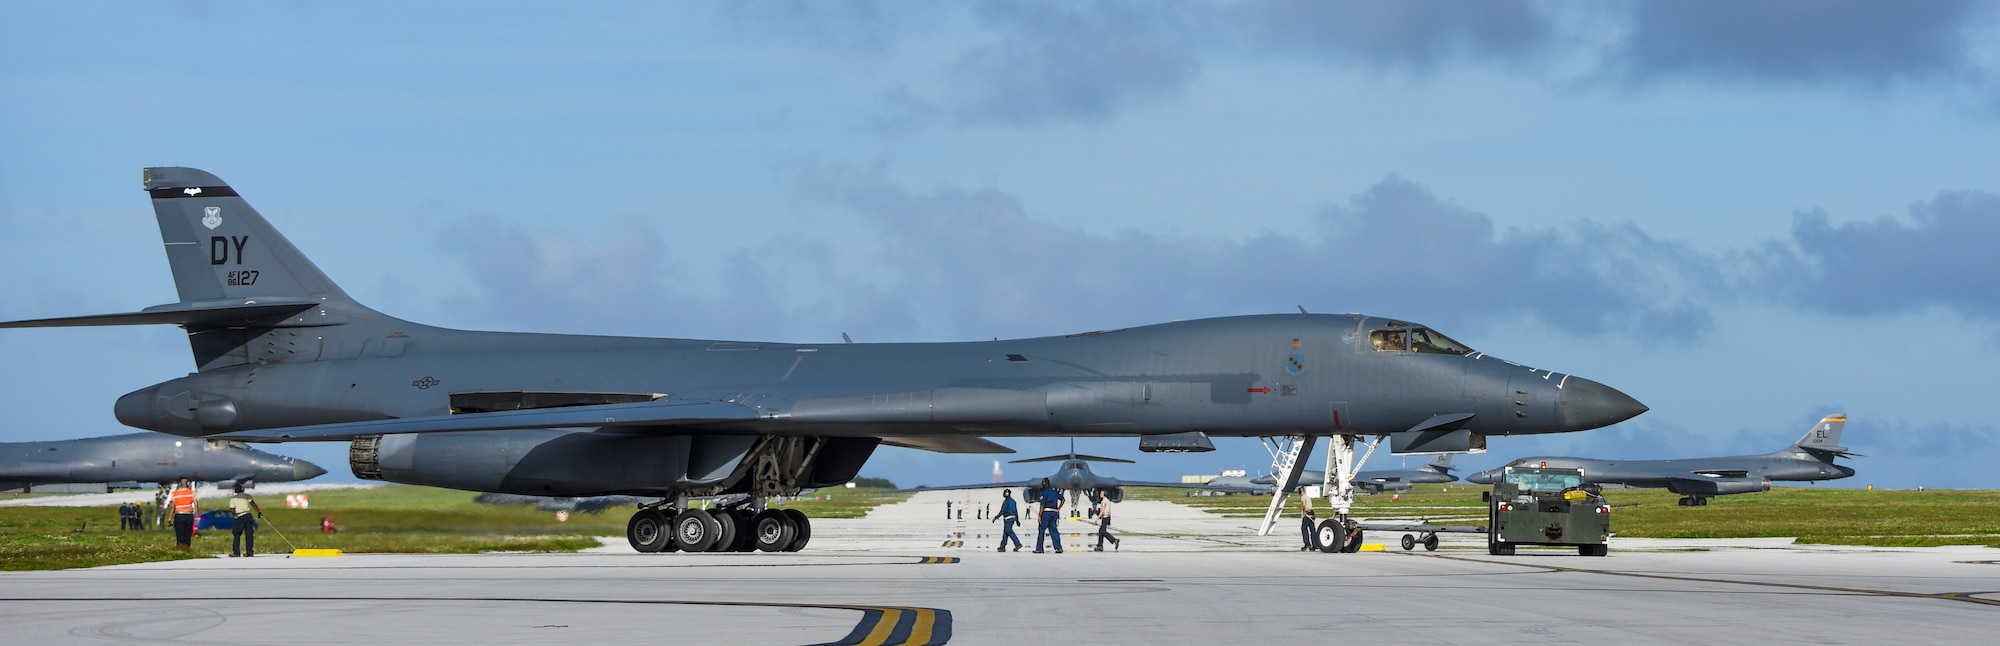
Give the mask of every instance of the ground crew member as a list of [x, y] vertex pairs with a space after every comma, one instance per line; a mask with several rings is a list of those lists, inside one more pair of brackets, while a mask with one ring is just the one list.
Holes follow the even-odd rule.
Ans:
[[121, 503], [118, 510], [120, 521], [120, 530], [124, 531], [132, 529], [132, 522], [135, 511], [131, 503]]
[[1018, 510], [1011, 489], [1003, 489], [1003, 502], [998, 516], [995, 516], [991, 522], [1000, 522], [1003, 527], [1003, 533], [998, 550], [1004, 552], [1009, 540], [1013, 541], [1015, 551], [1019, 551], [1023, 544], [1014, 530], [1014, 526], [1018, 524]]
[[195, 520], [196, 508], [195, 494], [189, 481], [185, 478], [180, 480], [178, 486], [171, 494], [173, 509], [173, 520], [177, 543], [183, 549], [190, 549]]
[[948, 499], [945, 504], [946, 508], [946, 512], [945, 517], [950, 520], [952, 516], [952, 502]]
[[1311, 496], [1301, 494], [1303, 508], [1302, 521], [1302, 530], [1304, 545], [1300, 551], [1307, 551], [1319, 549], [1316, 534], [1316, 524], [1315, 513], [1312, 507]]
[[1111, 518], [1111, 504], [1108, 500], [1098, 507], [1097, 516], [1099, 522], [1098, 526], [1097, 541], [1094, 551], [1101, 552], [1105, 540], [1110, 540], [1116, 551], [1121, 545], [1121, 540], [1110, 534]]
[[257, 527], [257, 520], [262, 518], [261, 508], [251, 496], [244, 492], [241, 482], [233, 486], [233, 496], [229, 499], [228, 504], [234, 516], [232, 531], [232, 551], [230, 556], [254, 557], [254, 537]]
[[1043, 478], [1038, 503], [1041, 508], [1036, 553], [1043, 553], [1043, 543], [1044, 537], [1050, 538], [1056, 554], [1064, 551], [1061, 545], [1058, 523], [1061, 509], [1065, 501], [1061, 493], [1054, 488], [1048, 478]]

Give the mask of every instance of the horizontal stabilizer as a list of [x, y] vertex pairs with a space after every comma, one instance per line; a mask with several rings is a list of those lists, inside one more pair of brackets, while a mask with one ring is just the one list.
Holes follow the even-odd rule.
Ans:
[[308, 298], [277, 297], [261, 299], [235, 299], [162, 305], [135, 312], [15, 321], [0, 323], [0, 328], [15, 328], [154, 325], [166, 324], [199, 327], [225, 326], [232, 324], [248, 324], [274, 317], [287, 316], [317, 306], [319, 302]]
[[1009, 461], [1013, 463], [1048, 462], [1064, 461], [1072, 459], [1095, 462], [1116, 463], [1136, 463], [1132, 460], [1097, 456], [1077, 454], [1066, 454]]
[[882, 444], [942, 453], [967, 454], [996, 454], [1015, 453], [1012, 449], [983, 438], [972, 436], [934, 435], [936, 436], [894, 436], [882, 438]]
[[280, 428], [226, 433], [211, 438], [263, 442], [351, 440], [357, 437], [392, 434], [553, 428], [604, 427], [677, 426], [754, 420], [758, 417], [749, 409], [732, 403], [702, 400], [662, 400], [647, 402], [418, 417]]

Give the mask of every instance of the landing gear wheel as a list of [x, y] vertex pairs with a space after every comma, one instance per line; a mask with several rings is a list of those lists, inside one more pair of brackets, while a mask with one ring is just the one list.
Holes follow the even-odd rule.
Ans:
[[628, 522], [627, 533], [628, 542], [637, 551], [643, 553], [654, 553], [662, 551], [673, 542], [665, 516], [655, 509], [645, 509], [635, 513]]
[[1314, 539], [1320, 550], [1325, 553], [1339, 553], [1345, 542], [1345, 534], [1344, 527], [1335, 519], [1327, 519], [1321, 521], [1315, 530]]
[[707, 551], [716, 544], [721, 534], [721, 528], [718, 522], [704, 510], [692, 509], [680, 513], [675, 517], [673, 525], [675, 542], [683, 549], [689, 552], [702, 552]]
[[1436, 551], [1439, 545], [1439, 537], [1434, 533], [1425, 537], [1422, 541], [1422, 543], [1426, 551]]
[[737, 532], [731, 551], [738, 552], [751, 552], [756, 551], [753, 521], [756, 513], [748, 509], [740, 508], [730, 512], [734, 519]]
[[707, 515], [714, 519], [720, 528], [716, 534], [716, 546], [709, 547], [707, 552], [736, 552], [736, 534], [743, 534], [737, 530], [736, 514], [731, 514], [726, 510], [715, 510]]
[[1401, 539], [1401, 547], [1406, 551], [1410, 551], [1414, 549], [1417, 543], [1417, 542], [1413, 535], [1409, 534], [1404, 534]]
[[751, 522], [752, 534], [755, 549], [765, 552], [780, 552], [790, 545], [797, 533], [797, 525], [781, 510], [767, 510], [756, 513]]
[[1359, 529], [1355, 529], [1351, 535], [1347, 537], [1346, 543], [1340, 551], [1343, 553], [1356, 553], [1360, 551], [1363, 541], [1364, 532]]
[[802, 550], [810, 540], [812, 534], [810, 522], [804, 513], [793, 509], [784, 509], [783, 513], [790, 518], [795, 526], [795, 534], [791, 542], [782, 549], [788, 552], [796, 552]]

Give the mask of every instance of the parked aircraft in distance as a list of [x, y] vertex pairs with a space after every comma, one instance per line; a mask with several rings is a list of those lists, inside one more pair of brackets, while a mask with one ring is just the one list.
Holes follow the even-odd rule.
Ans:
[[[1623, 421], [1647, 410], [1636, 399], [1595, 381], [1525, 366], [1473, 350], [1422, 324], [1362, 315], [1279, 314], [1203, 319], [1039, 338], [949, 343], [780, 343], [464, 331], [420, 325], [381, 314], [353, 300], [221, 179], [199, 169], [147, 168], [144, 176], [180, 300], [136, 312], [10, 322], [0, 327], [172, 324], [186, 329], [198, 371], [119, 397], [113, 412], [126, 425], [179, 435], [258, 441], [350, 441], [351, 466], [358, 477], [484, 492], [555, 496], [636, 495], [661, 498], [640, 508], [628, 522], [628, 540], [639, 551], [728, 549], [739, 525], [752, 530], [758, 550], [795, 550], [811, 535], [803, 513], [765, 508], [767, 498], [852, 480], [880, 444], [959, 453], [1009, 452], [987, 436], [1143, 436], [1196, 432], [1219, 436], [1388, 435], [1395, 452], [1465, 451], [1492, 436], [1580, 431]], [[744, 505], [714, 511], [686, 508], [683, 497], [750, 493]], [[338, 168], [314, 170], [328, 185], [346, 185]]]
[[[1358, 490], [1371, 494], [1406, 491], [1414, 484], [1447, 483], [1457, 481], [1457, 477], [1450, 474], [1452, 454], [1440, 454], [1423, 466], [1407, 469], [1368, 470], [1359, 472], [1350, 480]], [[1209, 488], [1224, 491], [1269, 494], [1276, 488], [1276, 477], [1269, 475], [1244, 478], [1218, 478], [1209, 482]], [[1310, 469], [1302, 472], [1300, 483], [1322, 483], [1327, 479], [1323, 471]]]
[[538, 511], [552, 512], [561, 511], [600, 514], [610, 508], [628, 507], [647, 502], [643, 498], [623, 495], [578, 497], [537, 496], [497, 493], [482, 493], [473, 498], [476, 503], [501, 506], [534, 505]]
[[1814, 481], [1840, 479], [1854, 475], [1854, 469], [1832, 463], [1835, 457], [1854, 457], [1845, 447], [1838, 446], [1848, 416], [1837, 414], [1823, 418], [1792, 446], [1768, 454], [1722, 457], [1655, 460], [1608, 460], [1566, 457], [1527, 457], [1511, 461], [1502, 467], [1479, 472], [1466, 477], [1469, 482], [1491, 485], [1507, 466], [1539, 466], [1582, 469], [1586, 482], [1648, 488], [1665, 488], [1683, 496], [1678, 503], [1683, 506], [1704, 506], [1712, 496], [1768, 491], [1772, 481]]
[[982, 489], [1023, 488], [1021, 500], [1028, 504], [1038, 499], [1042, 490], [1041, 483], [1045, 478], [1053, 488], [1064, 491], [1074, 514], [1084, 500], [1088, 500], [1093, 508], [1107, 500], [1112, 503], [1122, 502], [1125, 486], [1169, 487], [1174, 488], [1205, 488], [1202, 484], [1130, 481], [1093, 473], [1088, 462], [1120, 463], [1133, 464], [1133, 460], [1077, 454], [1073, 443], [1068, 454], [1016, 460], [1009, 463], [1062, 462], [1054, 473], [1043, 477], [1020, 481], [936, 486], [921, 486], [905, 491], [964, 490]]
[[193, 481], [226, 483], [287, 482], [306, 480], [323, 474], [327, 471], [307, 461], [266, 453], [237, 441], [192, 439], [154, 433], [138, 433], [103, 437], [43, 442], [0, 443], [0, 488], [30, 491], [34, 485], [73, 483], [105, 483], [109, 485], [135, 487], [142, 483], [173, 483], [184, 477]]

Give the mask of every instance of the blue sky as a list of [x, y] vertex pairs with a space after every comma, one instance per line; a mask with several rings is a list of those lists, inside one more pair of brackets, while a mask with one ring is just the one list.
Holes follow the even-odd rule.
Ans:
[[[1839, 485], [1999, 487], [2000, 438], [1988, 410], [2000, 352], [2000, 173], [2000, 6], [1990, 2], [1272, 2], [1038, 2], [598, 3], [583, 9], [534, 3], [7, 3], [0, 31], [0, 262], [3, 319], [125, 311], [174, 299], [138, 175], [144, 165], [194, 165], [227, 179], [358, 300], [401, 317], [448, 327], [808, 342], [954, 340], [1057, 334], [1201, 317], [1284, 311], [1359, 311], [1426, 322], [1487, 353], [1607, 382], [1653, 407], [1634, 421], [1590, 433], [1503, 439], [1459, 464], [1478, 469], [1524, 454], [1677, 457], [1777, 450], [1826, 413], [1845, 412], [1860, 475]], [[10, 441], [122, 433], [109, 409], [116, 396], [192, 369], [178, 329], [103, 328], [0, 333]], [[991, 459], [886, 449], [863, 472], [913, 485], [988, 473]], [[1265, 463], [1256, 441], [1224, 439], [1213, 454], [1150, 457], [1106, 472], [1150, 480]], [[342, 445], [286, 447], [345, 476]], [[1089, 453], [1137, 456], [1130, 438], [1081, 441]], [[1062, 440], [1004, 440], [1027, 457], [1060, 451]]]

